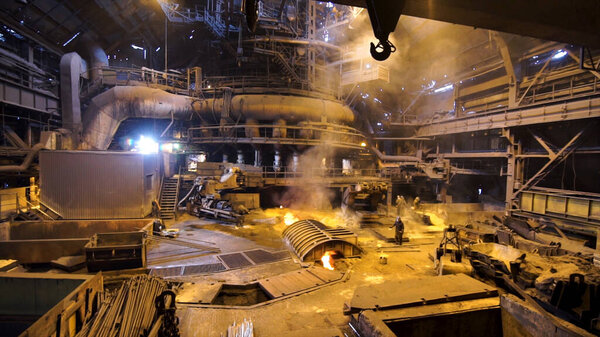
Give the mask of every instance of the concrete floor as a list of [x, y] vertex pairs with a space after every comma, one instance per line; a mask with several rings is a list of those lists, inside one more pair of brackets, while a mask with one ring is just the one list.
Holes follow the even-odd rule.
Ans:
[[[239, 322], [247, 318], [253, 322], [256, 336], [335, 336], [339, 330], [352, 337], [348, 317], [343, 315], [343, 306], [352, 296], [357, 287], [372, 284], [379, 284], [389, 280], [399, 280], [436, 274], [430, 257], [442, 236], [442, 226], [425, 226], [416, 219], [409, 216], [404, 217], [406, 228], [405, 235], [411, 240], [400, 247], [382, 240], [382, 236], [393, 237], [394, 231], [390, 227], [395, 217], [383, 217], [380, 225], [372, 225], [367, 228], [360, 228], [356, 217], [343, 215], [340, 210], [325, 212], [312, 212], [292, 211], [300, 219], [311, 218], [319, 220], [330, 226], [348, 227], [358, 235], [360, 247], [365, 251], [359, 259], [345, 259], [339, 267], [349, 267], [349, 277], [343, 282], [326, 286], [317, 290], [250, 309], [197, 308], [192, 305], [179, 304], [177, 314], [180, 319], [181, 336], [221, 336], [234, 321]], [[250, 214], [241, 228], [230, 225], [184, 215], [177, 221], [167, 225], [173, 228], [180, 228], [180, 239], [206, 244], [200, 240], [212, 242], [225, 253], [260, 248], [272, 251], [286, 249], [280, 235], [285, 227], [282, 216], [289, 211], [285, 209], [271, 209]], [[292, 260], [279, 262], [206, 275], [178, 278], [179, 281], [203, 284], [210, 282], [243, 283], [303, 268]], [[215, 254], [205, 255], [196, 253], [194, 249], [153, 242], [148, 251], [149, 267], [191, 264], [217, 263]], [[382, 254], [388, 255], [388, 263], [384, 265], [378, 263]]]

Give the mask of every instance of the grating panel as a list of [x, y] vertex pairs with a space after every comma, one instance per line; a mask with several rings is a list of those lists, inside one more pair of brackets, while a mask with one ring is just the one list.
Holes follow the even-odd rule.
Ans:
[[167, 277], [180, 276], [182, 273], [183, 267], [181, 266], [177, 266], [175, 267], [159, 268], [155, 268], [151, 269], [151, 273], [149, 273], [153, 276], [163, 277]]
[[276, 259], [277, 260], [282, 260], [289, 259], [290, 257], [290, 253], [287, 251], [281, 251], [277, 252], [274, 252], [273, 255]]
[[239, 253], [231, 253], [233, 254], [228, 254], [218, 255], [218, 258], [230, 269], [239, 268], [253, 265], [253, 263], [246, 258], [243, 254]]
[[274, 253], [261, 249], [257, 249], [255, 250], [247, 251], [243, 252], [254, 264], [258, 264], [267, 263], [273, 262], [289, 258], [289, 252], [285, 251], [274, 252]]
[[185, 266], [183, 273], [183, 275], [190, 275], [207, 273], [211, 273], [218, 272], [226, 270], [226, 267], [221, 263], [215, 263], [211, 264], [191, 265]]
[[245, 251], [244, 253], [254, 264], [258, 264], [271, 262], [276, 261], [276, 260], [275, 256], [271, 253], [265, 250], [261, 249], [255, 249], [257, 250]]

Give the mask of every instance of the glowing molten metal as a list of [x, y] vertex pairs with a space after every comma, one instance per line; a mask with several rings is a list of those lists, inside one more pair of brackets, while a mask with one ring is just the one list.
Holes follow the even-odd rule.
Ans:
[[333, 262], [334, 262], [332, 255], [333, 255], [336, 253], [332, 251], [327, 251], [321, 258], [322, 263], [324, 268], [328, 269], [329, 270], [334, 270]]
[[290, 212], [287, 212], [284, 216], [284, 223], [288, 226], [300, 220]]

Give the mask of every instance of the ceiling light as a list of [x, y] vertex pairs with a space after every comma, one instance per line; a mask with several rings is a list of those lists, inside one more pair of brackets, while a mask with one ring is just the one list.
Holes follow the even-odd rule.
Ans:
[[63, 48], [64, 47], [74, 40], [77, 36], [79, 36], [81, 32], [77, 32], [77, 33], [73, 35], [70, 39], [63, 44]]
[[552, 59], [558, 59], [562, 58], [567, 55], [567, 51], [560, 49], [562, 50], [558, 50], [552, 57]]

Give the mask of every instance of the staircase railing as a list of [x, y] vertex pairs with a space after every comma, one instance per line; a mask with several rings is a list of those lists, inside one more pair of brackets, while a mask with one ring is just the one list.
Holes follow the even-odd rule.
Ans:
[[63, 218], [61, 214], [57, 211], [54, 209], [50, 207], [46, 204], [40, 201], [39, 202], [40, 207], [41, 209], [41, 205], [42, 206], [48, 210], [49, 210], [54, 214], [56, 215], [56, 218], [52, 218], [52, 220], [61, 219]]
[[180, 184], [181, 186], [182, 177], [181, 179], [182, 166], [179, 166], [178, 173], [177, 183], [176, 188], [175, 200], [173, 208], [175, 218], [177, 218], [177, 209], [179, 198]]
[[159, 188], [158, 195], [156, 199], [157, 199], [159, 206], [162, 201], [162, 192], [164, 185], [164, 176], [165, 175], [161, 176], [161, 179]]
[[[25, 205], [28, 212], [34, 209], [41, 214], [48, 220], [55, 220], [54, 218], [42, 210], [40, 206], [36, 206], [26, 199], [17, 195], [17, 205], [20, 205], [19, 200], [23, 199]], [[23, 210], [19, 209], [20, 213], [21, 212]]]

